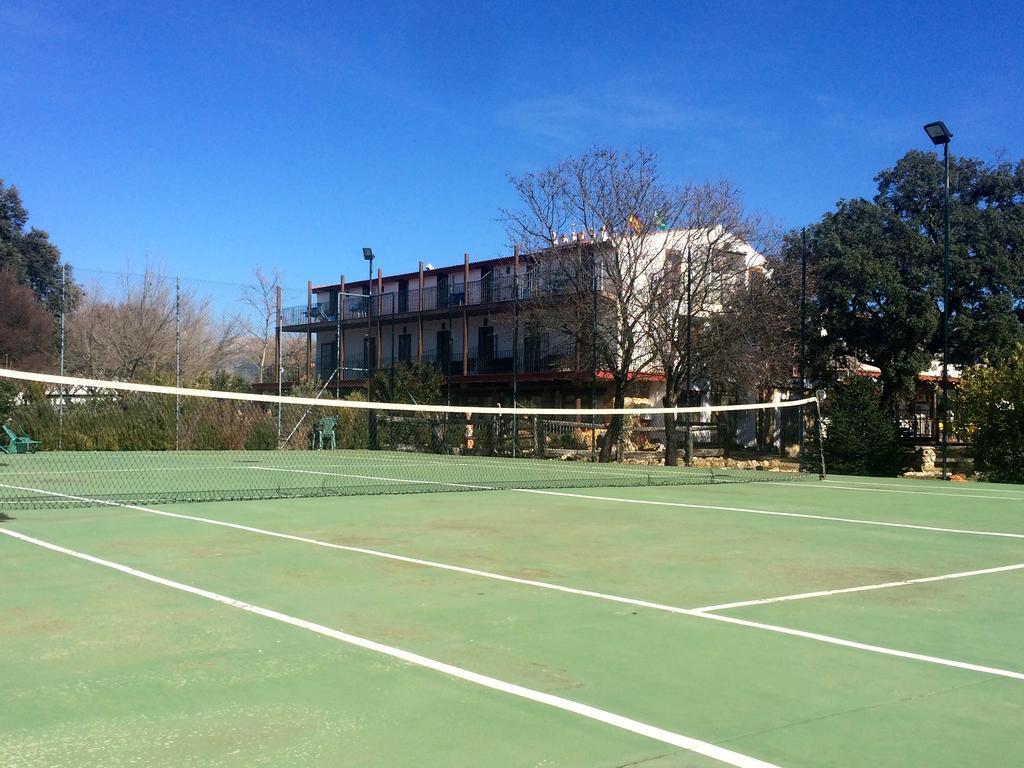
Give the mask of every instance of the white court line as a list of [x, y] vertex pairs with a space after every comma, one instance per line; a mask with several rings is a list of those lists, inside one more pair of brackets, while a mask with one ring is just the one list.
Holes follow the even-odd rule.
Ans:
[[0, 527], [0, 533], [46, 549], [118, 571], [156, 584], [204, 598], [368, 650], [395, 658], [404, 662], [429, 669], [478, 685], [559, 709], [692, 752], [740, 768], [780, 768], [773, 764], [703, 741], [572, 700], [539, 691], [478, 673], [392, 646], [387, 645], [217, 593], [158, 576], [9, 530]]
[[[789, 512], [762, 510], [757, 509], [654, 500], [611, 497], [538, 489], [510, 489], [518, 492], [551, 495], [597, 501], [686, 508], [747, 513], [751, 514], [820, 520], [845, 523], [930, 531], [946, 533], [1024, 539], [1024, 534], [1016, 533], [949, 528], [911, 524]], [[797, 482], [798, 487], [804, 485]]]
[[[961, 486], [948, 482], [944, 483], [938, 480], [916, 479], [908, 479], [903, 483], [867, 482], [847, 479], [839, 480], [832, 478], [826, 478], [824, 482], [830, 484], [842, 483], [853, 486], [905, 488], [909, 485], [917, 484], [924, 485], [941, 485], [946, 488], [963, 488], [963, 493], [976, 490], [984, 493], [1017, 494], [1017, 498], [1024, 500], [1024, 490], [1011, 489], [991, 487], [993, 483], [974, 483], [973, 487]], [[951, 491], [952, 495], [960, 495], [961, 491]]]
[[815, 483], [806, 485], [800, 484], [804, 487], [851, 490], [865, 492], [888, 493], [919, 495], [941, 496], [959, 498], [972, 498], [1005, 501], [1015, 501], [1020, 499], [1009, 497], [976, 494], [910, 490], [900, 490], [888, 488], [862, 487], [855, 485], [840, 485], [833, 483], [826, 485]]
[[1024, 569], [1024, 563], [935, 576], [918, 578], [831, 590], [826, 590], [788, 595], [770, 598], [743, 601], [714, 605], [693, 609], [699, 612], [708, 612], [797, 600], [867, 591], [918, 584], [1019, 570]]
[[659, 603], [517, 577], [358, 547], [345, 545], [218, 520], [109, 501], [75, 496], [49, 491], [0, 484], [0, 486], [70, 499], [135, 510], [166, 517], [189, 520], [332, 549], [360, 553], [392, 560], [480, 577], [635, 606], [773, 632], [870, 652], [1016, 679], [1024, 680], [1024, 673], [882, 647], [815, 633]]

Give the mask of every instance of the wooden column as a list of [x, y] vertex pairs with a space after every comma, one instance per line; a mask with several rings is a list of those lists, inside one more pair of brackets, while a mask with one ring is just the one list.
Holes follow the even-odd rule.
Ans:
[[469, 254], [464, 252], [464, 275], [463, 298], [463, 376], [468, 375], [468, 359], [469, 343], [468, 335], [469, 331], [468, 318], [468, 303], [469, 265]]
[[417, 322], [418, 328], [417, 359], [419, 364], [423, 364], [423, 321], [422, 317], [424, 285], [424, 275], [423, 262], [420, 260], [418, 268], [418, 282], [419, 288], [418, 315]]

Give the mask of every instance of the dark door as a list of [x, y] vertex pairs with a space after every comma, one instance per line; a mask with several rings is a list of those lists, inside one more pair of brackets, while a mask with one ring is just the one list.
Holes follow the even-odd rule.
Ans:
[[450, 330], [442, 330], [437, 332], [436, 339], [437, 361], [444, 371], [448, 372], [451, 362], [451, 334]]
[[449, 306], [449, 281], [447, 273], [442, 273], [437, 276], [437, 307], [442, 308]]
[[405, 333], [399, 336], [398, 342], [398, 358], [400, 362], [407, 363], [411, 361], [411, 342], [412, 338], [411, 334]]
[[398, 283], [398, 312], [403, 313], [408, 311], [408, 280], [400, 280]]
[[363, 354], [363, 367], [364, 371], [371, 375], [376, 367], [376, 339], [373, 337], [364, 337]]
[[523, 369], [526, 371], [538, 371], [540, 368], [541, 350], [541, 336], [537, 334], [529, 334], [524, 338], [523, 345]]
[[483, 326], [478, 329], [477, 360], [477, 368], [479, 372], [487, 372], [492, 369], [495, 355], [495, 343], [494, 330], [493, 326]]
[[334, 376], [337, 366], [337, 347], [334, 341], [320, 344], [320, 353], [318, 357], [319, 368], [318, 377], [321, 381], [326, 381]]

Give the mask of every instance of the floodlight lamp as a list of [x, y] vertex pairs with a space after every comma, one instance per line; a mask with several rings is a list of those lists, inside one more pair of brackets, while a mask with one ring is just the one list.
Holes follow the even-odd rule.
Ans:
[[364, 247], [362, 250], [364, 260], [370, 261], [372, 262], [374, 258], [374, 255], [372, 251], [372, 248], [368, 247]]
[[953, 136], [943, 121], [935, 121], [924, 126], [924, 130], [935, 145], [939, 145], [948, 144]]

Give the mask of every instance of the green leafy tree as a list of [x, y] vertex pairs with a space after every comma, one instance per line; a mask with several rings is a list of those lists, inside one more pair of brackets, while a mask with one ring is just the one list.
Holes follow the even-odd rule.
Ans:
[[902, 468], [901, 453], [894, 424], [881, 405], [879, 386], [871, 380], [861, 377], [854, 377], [832, 389], [826, 404], [827, 429], [824, 444], [827, 469], [830, 473], [877, 476], [895, 476]]
[[[943, 281], [943, 165], [935, 153], [912, 151], [875, 177], [879, 193], [871, 200], [843, 200], [808, 231], [808, 252], [813, 284], [809, 312], [811, 327], [825, 329], [827, 336], [812, 339], [811, 355], [820, 374], [845, 354], [881, 367], [884, 402], [889, 402], [912, 385], [913, 376], [942, 350], [941, 318]], [[988, 163], [974, 158], [951, 158], [950, 321], [951, 361], [966, 365], [1007, 355], [1024, 336], [1024, 199], [1024, 161]], [[802, 245], [794, 232], [786, 240], [785, 258], [797, 262]]]
[[977, 366], [966, 371], [960, 386], [957, 402], [958, 431], [973, 447], [976, 469], [988, 479], [997, 482], [1024, 482], [1024, 345], [1017, 345], [1011, 354], [991, 366]]
[[[27, 228], [29, 215], [21, 200], [17, 186], [6, 186], [0, 179], [0, 269], [11, 269], [19, 282], [29, 286], [52, 315], [56, 316], [62, 309], [61, 297], [62, 268], [60, 251], [49, 239], [48, 233], [35, 227]], [[65, 296], [71, 305], [77, 295], [77, 289], [72, 283]]]

